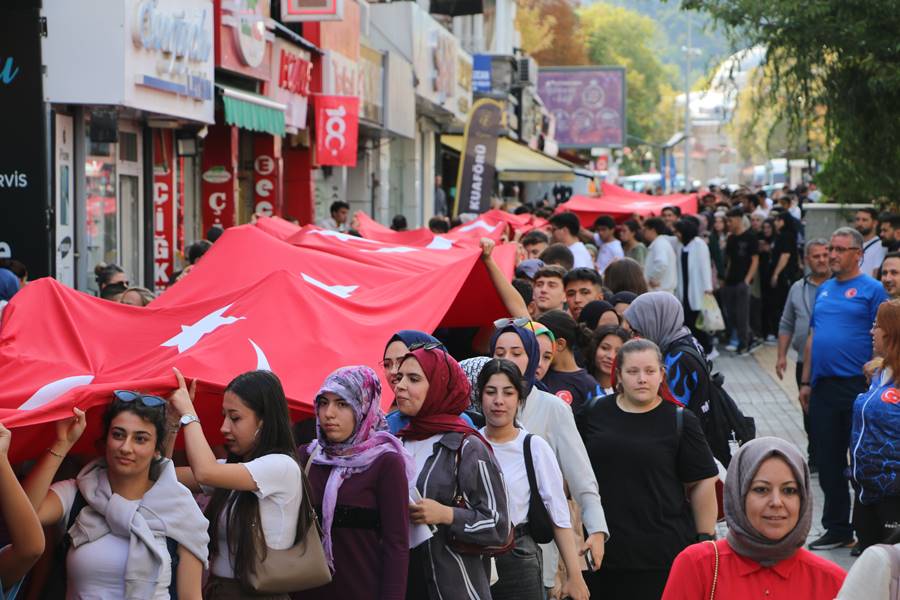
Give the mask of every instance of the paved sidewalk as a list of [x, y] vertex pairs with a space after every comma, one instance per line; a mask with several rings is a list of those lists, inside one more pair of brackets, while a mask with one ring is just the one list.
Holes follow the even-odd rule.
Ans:
[[[791, 441], [805, 452], [807, 444], [794, 379], [794, 363], [789, 362], [784, 381], [779, 381], [775, 374], [776, 351], [774, 346], [764, 346], [751, 355], [740, 356], [723, 351], [714, 362], [714, 369], [724, 375], [726, 389], [746, 415], [754, 417], [758, 436], [775, 436]], [[814, 474], [811, 479], [814, 496], [814, 518], [808, 541], [816, 539], [824, 533], [820, 523], [823, 497], [818, 481], [818, 476]], [[848, 548], [816, 552], [848, 570], [855, 560], [850, 557]]]

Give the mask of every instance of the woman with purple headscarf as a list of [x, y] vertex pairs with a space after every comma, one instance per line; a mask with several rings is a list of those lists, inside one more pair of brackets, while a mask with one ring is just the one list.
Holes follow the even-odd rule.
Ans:
[[303, 600], [320, 598], [330, 600], [341, 598], [392, 600], [405, 598], [409, 550], [408, 481], [413, 472], [412, 460], [400, 441], [389, 433], [381, 408], [381, 385], [376, 373], [366, 365], [340, 368], [327, 377], [316, 397], [317, 439], [301, 452], [301, 459], [308, 471], [312, 501], [321, 520], [325, 553], [335, 575], [328, 585], [302, 593]]

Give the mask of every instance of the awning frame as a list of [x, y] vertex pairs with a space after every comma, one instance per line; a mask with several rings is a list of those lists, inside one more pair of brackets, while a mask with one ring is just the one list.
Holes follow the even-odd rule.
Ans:
[[225, 106], [225, 115], [226, 123], [238, 126], [249, 130], [272, 134], [282, 138], [286, 132], [285, 119], [286, 105], [257, 94], [241, 90], [220, 84], [215, 84], [223, 97], [262, 109], [270, 114], [275, 123], [273, 128], [264, 128], [260, 129], [249, 127], [244, 123], [240, 123], [233, 120], [233, 115], [229, 114], [229, 107], [226, 101]]

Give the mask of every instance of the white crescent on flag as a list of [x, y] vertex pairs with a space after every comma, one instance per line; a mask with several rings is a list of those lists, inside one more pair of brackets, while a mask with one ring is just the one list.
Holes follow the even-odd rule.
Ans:
[[248, 340], [253, 347], [256, 353], [257, 361], [256, 370], [261, 370], [272, 371], [268, 359], [263, 351], [252, 339], [248, 338]]
[[77, 375], [59, 379], [46, 384], [39, 389], [25, 402], [19, 406], [19, 410], [32, 410], [40, 407], [54, 400], [74, 388], [92, 383], [95, 375]]

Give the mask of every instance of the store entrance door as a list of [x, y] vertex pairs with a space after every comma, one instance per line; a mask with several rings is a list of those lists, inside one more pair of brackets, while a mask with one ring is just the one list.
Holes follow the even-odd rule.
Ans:
[[143, 279], [144, 272], [143, 265], [144, 238], [143, 217], [142, 155], [141, 133], [135, 125], [129, 122], [121, 122], [119, 129], [119, 147], [117, 171], [118, 175], [119, 226], [120, 254], [121, 265], [133, 285], [147, 286]]

